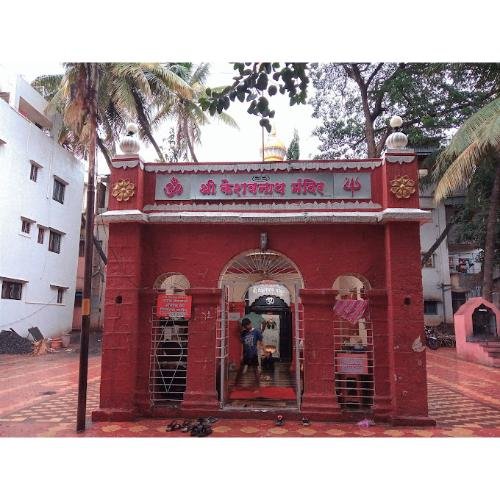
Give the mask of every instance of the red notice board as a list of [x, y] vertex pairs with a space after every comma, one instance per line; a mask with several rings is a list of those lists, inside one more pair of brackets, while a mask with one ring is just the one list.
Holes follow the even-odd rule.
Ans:
[[159, 317], [175, 319], [181, 318], [190, 319], [191, 315], [191, 305], [192, 297], [185, 295], [161, 294], [157, 296], [157, 316]]

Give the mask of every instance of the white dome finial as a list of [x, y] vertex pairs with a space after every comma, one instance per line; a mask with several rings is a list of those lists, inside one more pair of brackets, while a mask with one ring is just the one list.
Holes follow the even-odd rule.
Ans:
[[403, 133], [398, 130], [402, 126], [403, 122], [402, 117], [395, 115], [390, 120], [390, 125], [395, 131], [389, 135], [386, 141], [386, 149], [405, 149], [408, 143], [408, 137]]
[[128, 154], [137, 154], [140, 149], [140, 143], [136, 135], [138, 132], [138, 126], [134, 123], [129, 123], [126, 127], [127, 132], [125, 136], [123, 136], [119, 144], [121, 149], [123, 153]]

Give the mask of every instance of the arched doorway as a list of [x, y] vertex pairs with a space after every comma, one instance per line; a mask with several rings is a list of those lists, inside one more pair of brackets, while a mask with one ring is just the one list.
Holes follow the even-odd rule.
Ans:
[[[251, 408], [281, 406], [296, 406], [298, 402], [296, 387], [300, 387], [300, 382], [297, 378], [294, 364], [297, 357], [294, 351], [296, 346], [293, 316], [298, 309], [298, 290], [304, 286], [302, 277], [296, 265], [287, 257], [276, 251], [251, 250], [235, 257], [226, 265], [220, 276], [219, 285], [223, 289], [228, 312], [221, 322], [221, 342], [224, 346], [224, 352], [221, 356], [220, 389], [221, 406], [226, 406]], [[258, 327], [263, 333], [263, 354], [259, 357], [260, 367], [260, 386], [256, 387], [250, 373], [247, 377], [237, 377], [241, 356], [241, 344], [240, 340], [241, 320], [246, 316], [251, 318], [254, 327]]]

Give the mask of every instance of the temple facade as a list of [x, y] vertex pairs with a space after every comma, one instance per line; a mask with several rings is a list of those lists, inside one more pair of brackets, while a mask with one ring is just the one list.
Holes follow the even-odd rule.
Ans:
[[[353, 420], [365, 416], [397, 425], [433, 425], [428, 416], [425, 351], [423, 344], [423, 307], [419, 233], [420, 225], [429, 219], [429, 213], [419, 208], [418, 161], [414, 152], [406, 147], [406, 136], [397, 130], [389, 137], [383, 158], [324, 161], [281, 161], [279, 143], [266, 145], [272, 148], [272, 161], [237, 163], [150, 163], [142, 161], [133, 129], [121, 146], [125, 153], [114, 158], [111, 176], [109, 209], [99, 218], [109, 229], [100, 408], [92, 414], [95, 420], [133, 419], [142, 416], [200, 416], [210, 414], [253, 418], [287, 412], [288, 418], [307, 416], [319, 420]], [[260, 382], [256, 385], [250, 370], [237, 380], [241, 357], [240, 322], [246, 316], [264, 334], [259, 361]]]

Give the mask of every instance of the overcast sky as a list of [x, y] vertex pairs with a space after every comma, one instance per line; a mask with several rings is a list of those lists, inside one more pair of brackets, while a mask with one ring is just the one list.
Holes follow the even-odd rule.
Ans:
[[[235, 100], [227, 111], [238, 123], [239, 129], [232, 128], [222, 123], [214, 117], [209, 125], [202, 128], [201, 144], [195, 148], [199, 162], [214, 162], [221, 161], [258, 161], [262, 158], [260, 151], [262, 140], [261, 128], [259, 124], [259, 118], [246, 112], [248, 103]], [[317, 153], [318, 139], [311, 134], [319, 122], [312, 118], [312, 107], [308, 105], [298, 105], [290, 106], [288, 98], [278, 93], [270, 99], [270, 108], [276, 110], [276, 115], [272, 122], [276, 129], [278, 137], [288, 146], [293, 136], [294, 129], [298, 130], [300, 141], [300, 159], [310, 159]], [[21, 74], [29, 83], [37, 76], [44, 74], [54, 74], [62, 71], [62, 66], [58, 63], [35, 63], [26, 62], [20, 63], [3, 64], [10, 72]], [[231, 64], [220, 62], [210, 63], [211, 71], [207, 86], [212, 87], [230, 84], [235, 73]], [[156, 141], [161, 144], [168, 135], [169, 128], [173, 123], [167, 122], [155, 132]], [[157, 158], [154, 149], [143, 145], [140, 153], [146, 161], [153, 161]], [[99, 162], [99, 173], [108, 173], [105, 163], [102, 158]]]

